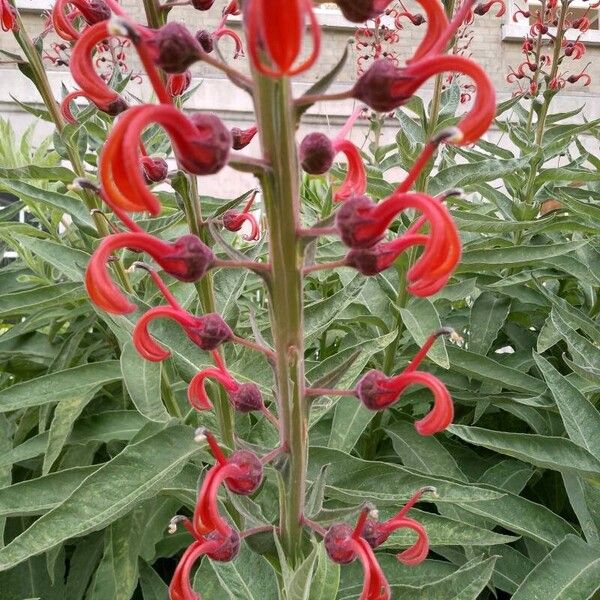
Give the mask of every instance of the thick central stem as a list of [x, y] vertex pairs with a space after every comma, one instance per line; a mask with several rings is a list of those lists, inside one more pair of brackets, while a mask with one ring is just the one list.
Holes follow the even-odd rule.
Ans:
[[269, 228], [270, 260], [272, 267], [272, 282], [270, 286], [270, 303], [271, 321], [276, 357], [282, 443], [287, 443], [289, 458], [287, 471], [284, 475], [286, 491], [282, 500], [281, 531], [282, 541], [288, 557], [294, 562], [301, 556], [301, 522], [304, 506], [307, 453], [307, 405], [304, 395], [304, 348], [302, 255], [298, 237], [299, 203], [299, 174], [295, 138], [295, 124], [290, 83], [287, 78], [273, 79], [257, 75], [255, 97], [256, 112], [264, 157], [271, 164], [271, 170], [262, 177], [263, 193]]

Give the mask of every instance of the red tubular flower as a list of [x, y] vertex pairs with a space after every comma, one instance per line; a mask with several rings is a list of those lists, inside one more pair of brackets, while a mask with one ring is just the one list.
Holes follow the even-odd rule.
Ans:
[[[315, 63], [320, 51], [320, 28], [314, 12], [311, 0], [290, 0], [284, 8], [279, 3], [272, 0], [247, 0], [244, 4], [244, 20], [248, 50], [253, 66], [262, 74], [273, 77], [292, 76], [307, 70]], [[308, 58], [294, 66], [301, 51], [305, 21], [308, 16], [312, 40], [312, 49]], [[265, 64], [263, 52], [268, 56], [271, 65]]]
[[360, 100], [375, 110], [382, 112], [391, 112], [408, 101], [427, 79], [436, 74], [448, 71], [459, 72], [472, 78], [477, 88], [477, 95], [472, 108], [457, 125], [459, 132], [457, 136], [445, 141], [462, 145], [473, 143], [488, 129], [495, 115], [495, 90], [484, 70], [477, 64], [463, 56], [433, 54], [414, 62], [403, 68], [398, 68], [386, 60], [377, 60], [359, 79], [353, 89], [353, 97]]
[[110, 114], [118, 114], [128, 106], [118, 93], [111, 89], [95, 70], [92, 59], [93, 52], [97, 45], [111, 36], [109, 32], [107, 21], [103, 21], [90, 26], [82, 33], [73, 48], [69, 65], [72, 74], [75, 81], [88, 98], [102, 110]]
[[74, 41], [78, 39], [81, 34], [72, 24], [73, 19], [64, 12], [67, 5], [75, 6], [88, 25], [92, 25], [107, 20], [111, 17], [111, 11], [108, 5], [102, 0], [56, 0], [51, 13], [51, 18], [54, 29], [59, 37], [68, 41]]
[[428, 537], [424, 528], [419, 522], [405, 516], [408, 512], [420, 499], [425, 492], [437, 493], [434, 487], [424, 487], [417, 491], [407, 503], [396, 515], [384, 522], [380, 522], [371, 518], [367, 518], [362, 535], [368, 543], [370, 547], [374, 549], [386, 541], [391, 534], [398, 529], [407, 528], [413, 530], [417, 535], [417, 541], [410, 547], [397, 555], [397, 559], [404, 564], [409, 565], [416, 565], [422, 562], [427, 556], [429, 549], [429, 542]]
[[422, 14], [418, 13], [415, 14], [408, 11], [404, 11], [398, 13], [395, 18], [395, 25], [398, 29], [402, 29], [401, 18], [404, 17], [408, 18], [414, 26], [419, 26], [426, 22], [425, 18]]
[[216, 349], [219, 345], [230, 340], [233, 336], [233, 332], [221, 317], [214, 312], [199, 316], [192, 315], [180, 307], [168, 306], [158, 306], [147, 311], [136, 323], [133, 334], [133, 342], [139, 354], [148, 361], [159, 362], [169, 357], [171, 353], [154, 340], [147, 329], [151, 321], [157, 318], [168, 318], [176, 321], [181, 325], [189, 339], [201, 349], [208, 351]]
[[159, 214], [161, 209], [160, 201], [147, 187], [140, 164], [140, 141], [143, 130], [149, 125], [155, 123], [161, 125], [170, 136], [174, 152], [181, 167], [190, 173], [201, 175], [214, 174], [226, 164], [231, 146], [231, 135], [219, 118], [214, 115], [197, 113], [188, 117], [172, 105], [145, 105], [131, 108], [118, 121], [111, 133], [100, 156], [99, 174], [101, 183], [110, 201], [125, 211], [134, 212], [147, 210], [153, 215]]
[[253, 139], [258, 131], [258, 126], [253, 126], [244, 130], [239, 128], [235, 127], [231, 129], [232, 141], [232, 147], [236, 150], [240, 150], [246, 147]]
[[338, 202], [347, 200], [350, 197], [362, 194], [366, 191], [367, 185], [366, 171], [358, 148], [349, 140], [336, 138], [333, 142], [333, 148], [335, 153], [340, 152], [344, 153], [347, 159], [347, 171], [346, 176], [342, 184], [334, 194], [334, 201]]
[[16, 10], [7, 0], [0, 0], [0, 23], [1, 29], [5, 32], [11, 31], [15, 32], [18, 31], [18, 26]]
[[239, 35], [234, 31], [230, 29], [225, 27], [221, 27], [213, 33], [214, 38], [218, 40], [224, 37], [228, 37], [232, 39], [234, 43], [234, 54], [233, 59], [236, 59], [241, 56], [243, 57], [244, 55], [243, 43]]
[[191, 83], [192, 76], [191, 71], [187, 70], [182, 73], [170, 74], [167, 80], [167, 89], [170, 95], [174, 98], [182, 95], [189, 87]]
[[216, 368], [205, 369], [197, 373], [192, 379], [189, 385], [187, 394], [190, 404], [199, 411], [212, 409], [212, 405], [207, 395], [204, 385], [206, 378], [212, 378], [218, 381], [228, 393], [229, 399], [235, 410], [244, 413], [255, 411], [261, 411], [265, 409], [260, 390], [254, 383], [238, 383], [231, 375], [226, 368], [218, 352], [214, 351], [213, 356], [216, 364]]
[[585, 72], [590, 63], [588, 63], [582, 70], [581, 72], [575, 75], [572, 75], [567, 78], [568, 83], [575, 83], [582, 79], [584, 80], [583, 86], [589, 86], [592, 80], [590, 75]]
[[189, 546], [181, 558], [175, 570], [169, 586], [169, 600], [200, 600], [200, 596], [193, 590], [190, 581], [190, 576], [193, 566], [201, 556], [206, 555], [211, 559], [221, 562], [227, 562], [233, 560], [239, 552], [240, 544], [240, 535], [231, 528], [226, 535], [215, 531], [204, 538], [200, 537]]
[[86, 93], [80, 90], [76, 90], [66, 95], [62, 100], [60, 104], [60, 111], [61, 115], [66, 122], [72, 124], [76, 123], [76, 120], [74, 116], [71, 111], [70, 104], [73, 100], [79, 97], [84, 97], [89, 100], [89, 98]]
[[361, 536], [370, 510], [366, 508], [362, 512], [354, 529], [344, 523], [332, 525], [327, 532], [324, 538], [324, 543], [326, 551], [331, 560], [340, 564], [348, 564], [358, 558], [362, 565], [364, 574], [363, 588], [359, 600], [391, 600], [391, 591], [388, 583], [367, 540]]
[[240, 212], [232, 209], [227, 211], [223, 214], [223, 225], [227, 230], [236, 232], [240, 230], [245, 222], [249, 222], [251, 226], [251, 230], [249, 234], [242, 236], [246, 240], [258, 240], [260, 237], [260, 231], [257, 219], [250, 211], [256, 197], [257, 193], [255, 190], [251, 195], [243, 210]]
[[85, 279], [86, 288], [92, 301], [105, 311], [116, 314], [125, 314], [135, 310], [136, 306], [127, 300], [119, 288], [110, 278], [107, 266], [110, 255], [116, 250], [123, 248], [129, 248], [148, 253], [165, 271], [179, 280], [191, 282], [200, 279], [212, 265], [214, 258], [212, 251], [194, 235], [184, 235], [173, 243], [166, 242], [144, 232], [112, 234], [104, 238], [93, 254], [87, 267]]
[[434, 396], [434, 407], [427, 415], [415, 423], [415, 428], [420, 435], [432, 435], [446, 429], [453, 419], [454, 411], [452, 400], [446, 387], [441, 380], [430, 374], [415, 370], [439, 335], [450, 333], [450, 330], [443, 328], [429, 337], [422, 348], [404, 371], [393, 377], [388, 377], [380, 371], [376, 370], [368, 371], [359, 381], [356, 387], [356, 394], [366, 407], [371, 410], [382, 410], [395, 403], [405, 389], [414, 384], [420, 384], [429, 388]]
[[193, 527], [195, 532], [200, 535], [205, 535], [215, 531], [226, 536], [231, 529], [228, 523], [219, 513], [217, 498], [219, 487], [223, 482], [232, 493], [243, 495], [249, 495], [255, 492], [262, 483], [263, 475], [263, 463], [252, 451], [240, 450], [233, 453], [226, 458], [214, 437], [210, 432], [202, 430], [200, 435], [205, 437], [216, 460], [215, 464], [208, 472], [199, 492], [193, 518]]
[[495, 16], [499, 17], [504, 15], [506, 10], [505, 4], [503, 0], [489, 0], [488, 2], [482, 3], [476, 6], [474, 10], [474, 13], [481, 16], [487, 14], [494, 5], [497, 4], [499, 5], [498, 10]]

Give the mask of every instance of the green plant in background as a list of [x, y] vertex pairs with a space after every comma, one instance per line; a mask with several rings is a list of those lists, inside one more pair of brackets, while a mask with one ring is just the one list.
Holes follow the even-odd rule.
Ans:
[[[395, 144], [380, 145], [380, 120], [374, 116], [369, 142], [361, 153], [345, 137], [358, 111], [335, 139], [308, 135], [299, 155], [306, 172], [323, 172], [338, 151], [348, 155], [348, 170], [334, 164], [329, 177], [298, 177], [293, 121], [324, 89], [292, 103], [283, 71], [291, 68], [276, 31], [254, 30], [257, 3], [244, 6], [249, 48], [257, 35], [270, 42], [255, 58], [254, 95], [263, 160], [231, 154], [230, 165], [258, 174], [270, 240], [251, 243], [234, 235], [246, 219], [253, 224], [254, 189], [231, 201], [197, 195], [195, 171], [219, 161], [219, 123], [195, 121], [210, 141], [177, 138], [171, 119], [192, 119], [172, 107], [151, 105], [143, 142], [144, 190], [119, 176], [119, 162], [136, 158], [139, 141], [131, 131], [141, 107], [129, 108], [116, 122], [94, 106], [72, 115], [68, 99], [58, 111], [23, 27], [17, 33], [47, 109], [36, 113], [56, 124], [58, 133], [34, 149], [27, 134], [16, 144], [8, 125], [2, 123], [0, 190], [19, 199], [1, 212], [0, 239], [20, 256], [0, 270], [2, 335], [0, 506], [5, 546], [0, 551], [0, 588], [7, 598], [168, 598], [191, 598], [183, 561], [207, 554], [193, 578], [201, 598], [372, 599], [388, 593], [366, 545], [384, 543], [376, 554], [394, 598], [592, 598], [600, 582], [600, 416], [597, 409], [600, 354], [597, 165], [578, 137], [598, 135], [598, 123], [562, 124], [576, 114], [551, 114], [549, 92], [541, 105], [515, 98], [497, 106], [498, 126], [509, 133], [511, 144], [480, 141], [472, 146], [451, 145], [457, 130], [483, 107], [457, 118], [462, 91], [455, 81], [443, 91], [440, 79], [429, 108], [416, 96], [393, 113], [399, 127]], [[406, 292], [420, 253], [385, 245], [408, 239], [428, 246], [436, 233], [452, 255], [452, 227], [434, 227], [447, 214], [424, 203], [412, 207], [429, 216], [429, 235], [419, 234], [412, 214], [404, 212], [390, 225], [390, 239], [347, 251], [348, 238], [365, 232], [365, 214], [344, 231], [338, 213], [352, 215], [351, 200], [366, 193], [382, 207], [398, 194], [388, 171], [399, 167], [415, 176], [415, 188], [447, 204], [462, 236], [462, 260], [446, 286], [417, 297]], [[454, 424], [436, 436], [421, 437], [412, 423], [430, 411], [431, 390], [413, 386], [385, 411], [372, 411], [395, 401], [407, 380], [385, 389], [378, 386], [427, 353], [422, 376], [443, 408], [446, 387], [454, 402]], [[119, 204], [119, 190], [132, 202], [142, 202], [149, 181], [163, 180], [171, 141], [179, 166], [169, 176], [172, 187], [152, 191], [161, 215], [130, 217], [149, 206]], [[195, 270], [202, 255], [213, 269], [190, 285], [188, 256], [171, 246], [192, 231], [203, 243], [191, 250]], [[217, 312], [227, 325], [196, 330], [192, 316]], [[418, 488], [426, 492], [438, 489], [407, 516], [398, 510]], [[247, 88], [249, 81], [208, 52], [199, 55]], [[250, 497], [259, 479], [239, 452], [262, 456], [264, 482]], [[110, 251], [123, 248], [110, 285], [102, 278]], [[148, 22], [158, 29], [167, 13], [147, 2]], [[359, 512], [366, 527], [349, 541], [345, 521], [354, 522]], [[432, 332], [447, 333], [452, 325], [458, 344], [433, 343]], [[176, 82], [165, 88], [158, 73], [154, 88], [169, 104]], [[139, 249], [150, 254], [170, 278], [140, 262]], [[240, 148], [257, 132], [231, 132]], [[358, 555], [365, 562], [369, 585], [359, 564], [337, 565]], [[313, 226], [299, 233], [295, 221], [301, 200], [303, 222]], [[144, 328], [154, 315], [176, 317], [151, 324], [152, 338]], [[139, 44], [122, 20], [110, 23]], [[88, 31], [104, 26], [82, 12]], [[378, 521], [364, 509], [365, 500], [378, 506]], [[227, 482], [230, 491], [215, 496], [218, 478]], [[216, 462], [194, 439], [208, 439]], [[112, 102], [126, 89], [114, 79]], [[135, 313], [121, 311], [123, 300], [135, 302]], [[217, 338], [235, 341], [205, 352]], [[568, 166], [556, 167], [557, 156], [568, 156]], [[24, 208], [29, 222], [14, 222]], [[171, 357], [156, 362], [166, 347]], [[356, 274], [376, 268], [376, 276]]]

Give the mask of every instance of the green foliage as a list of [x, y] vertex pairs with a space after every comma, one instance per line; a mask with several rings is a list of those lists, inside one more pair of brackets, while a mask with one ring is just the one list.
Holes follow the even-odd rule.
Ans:
[[[398, 372], [433, 330], [449, 324], [463, 337], [461, 346], [439, 340], [429, 353], [427, 368], [446, 383], [456, 404], [455, 426], [431, 438], [418, 437], [411, 423], [430, 407], [429, 393], [412, 387], [391, 410], [375, 415], [352, 398], [319, 398], [311, 408], [308, 515], [323, 525], [346, 516], [367, 499], [376, 502], [385, 517], [422, 485], [436, 485], [439, 497], [422, 504], [414, 516], [426, 526], [433, 550], [426, 562], [415, 568], [399, 565], [391, 554], [411, 544], [410, 533], [391, 535], [380, 556], [396, 597], [469, 600], [512, 596], [515, 600], [591, 598], [600, 587], [600, 237], [600, 177], [576, 136], [598, 133], [598, 123], [565, 124], [573, 115], [550, 115], [540, 147], [534, 145], [523, 110], [506, 109], [498, 123], [512, 144], [483, 142], [472, 148], [443, 148], [438, 164], [417, 184], [434, 194], [461, 185], [468, 196], [448, 199], [464, 240], [464, 257], [449, 286], [430, 299], [409, 299], [402, 293], [407, 256], [386, 272], [367, 280], [346, 268], [310, 275], [306, 287], [307, 378], [313, 385], [351, 387], [367, 368]], [[134, 316], [117, 318], [94, 310], [81, 283], [88, 258], [97, 243], [91, 218], [78, 196], [66, 187], [74, 175], [59, 162], [60, 150], [50, 138], [33, 150], [29, 130], [18, 143], [6, 123], [0, 121], [0, 190], [17, 196], [16, 208], [28, 210], [29, 223], [16, 223], [12, 206], [0, 211], [0, 241], [19, 256], [0, 269], [0, 361], [0, 526], [5, 544], [0, 550], [0, 586], [4, 599], [43, 598], [164, 600], [176, 559], [190, 542], [188, 534], [167, 535], [170, 516], [193, 509], [198, 481], [207, 458], [192, 441], [194, 426], [215, 426], [213, 414], [188, 411], [185, 384], [208, 359], [173, 323], [160, 322], [152, 332], [173, 354], [161, 365], [141, 360], [130, 345]], [[269, 534], [243, 544], [241, 555], [232, 563], [203, 562], [195, 575], [205, 599], [351, 600], [358, 597], [362, 579], [358, 565], [341, 568], [327, 559], [321, 543], [308, 547], [305, 561], [293, 569]], [[379, 198], [390, 192], [389, 170], [409, 167], [425, 141], [425, 108], [416, 100], [399, 113], [396, 143], [368, 145], [369, 192]], [[218, 305], [238, 335], [270, 338], [268, 307], [257, 277], [240, 271], [215, 272]], [[249, 527], [274, 522], [277, 509], [277, 479], [271, 475], [253, 498], [223, 497], [224, 508]], [[274, 383], [268, 363], [251, 351], [227, 347], [225, 357], [236, 380], [257, 382], [268, 400]], [[305, 218], [316, 223], [331, 216], [331, 179], [307, 178], [303, 184]], [[178, 192], [161, 192], [165, 216], [142, 225], [167, 240], [185, 231]], [[277, 436], [262, 420], [238, 414], [236, 427], [257, 448], [273, 448]], [[142, 271], [131, 273], [135, 301], [142, 310], [159, 299]], [[215, 249], [254, 257], [266, 254], [264, 244], [253, 247], [227, 234]], [[323, 261], [341, 258], [345, 249], [332, 236], [308, 251]], [[92, 113], [80, 125], [78, 134], [100, 142], [105, 123]], [[196, 310], [196, 291], [191, 284], [174, 283], [170, 289], [189, 310]], [[203, 197], [205, 217], [243, 203], [244, 196], [233, 201]], [[448, 92], [441, 114], [444, 126], [452, 121], [457, 99]], [[122, 260], [128, 267], [137, 256], [125, 251]], [[560, 203], [545, 212], [550, 198]]]

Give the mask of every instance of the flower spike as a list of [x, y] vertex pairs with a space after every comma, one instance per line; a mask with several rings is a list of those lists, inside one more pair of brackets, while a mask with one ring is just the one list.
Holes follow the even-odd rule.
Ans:
[[101, 154], [99, 172], [101, 183], [110, 201], [125, 211], [134, 212], [147, 210], [153, 215], [160, 214], [161, 208], [159, 200], [147, 187], [140, 164], [140, 144], [142, 133], [149, 124], [160, 124], [170, 136], [174, 152], [181, 167], [191, 174], [208, 175], [218, 172], [227, 161], [231, 144], [231, 134], [216, 115], [196, 113], [189, 118], [172, 105], [145, 105], [131, 108], [118, 121], [113, 129]]
[[143, 232], [119, 233], [105, 237], [92, 256], [87, 268], [85, 278], [86, 289], [93, 302], [105, 311], [115, 314], [125, 314], [136, 310], [136, 305], [128, 301], [109, 275], [107, 267], [110, 255], [116, 250], [123, 248], [129, 248], [148, 253], [167, 272], [181, 281], [191, 282], [200, 279], [212, 265], [214, 258], [213, 252], [194, 235], [186, 235], [171, 243], [167, 242]]
[[189, 339], [197, 345], [200, 349], [208, 351], [216, 349], [219, 345], [232, 339], [233, 333], [223, 319], [217, 313], [210, 313], [200, 316], [192, 315], [180, 307], [168, 306], [159, 306], [149, 310], [137, 321], [133, 334], [133, 342], [139, 354], [148, 361], [159, 362], [169, 357], [171, 353], [165, 349], [152, 338], [148, 330], [148, 326], [153, 319], [160, 318], [168, 318], [176, 321], [181, 325]]
[[[320, 27], [316, 18], [311, 0], [290, 0], [285, 7], [276, 5], [268, 0], [247, 0], [243, 5], [246, 36], [250, 58], [254, 67], [262, 74], [273, 77], [292, 76], [307, 70], [316, 62], [320, 49]], [[301, 50], [305, 18], [309, 18], [312, 41], [312, 48], [310, 56], [294, 67]], [[263, 50], [270, 60], [271, 66], [264, 63]]]
[[432, 435], [446, 429], [454, 417], [454, 407], [449, 393], [443, 382], [431, 374], [416, 370], [429, 349], [440, 335], [452, 333], [448, 328], [443, 328], [430, 336], [422, 348], [404, 371], [393, 377], [388, 377], [380, 371], [376, 370], [368, 371], [359, 381], [356, 387], [356, 394], [366, 407], [371, 410], [382, 410], [395, 403], [400, 395], [410, 386], [414, 384], [420, 384], [429, 388], [434, 396], [434, 407], [427, 415], [415, 423], [415, 428], [420, 435]]

